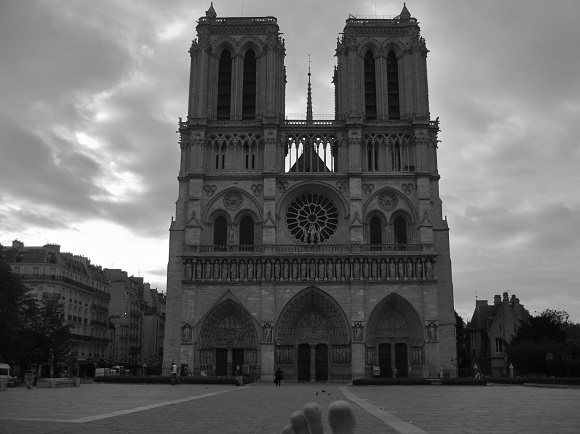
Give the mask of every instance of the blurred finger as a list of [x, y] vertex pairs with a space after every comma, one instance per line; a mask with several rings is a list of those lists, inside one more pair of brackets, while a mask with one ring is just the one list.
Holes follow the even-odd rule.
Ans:
[[290, 419], [291, 425], [294, 430], [295, 434], [309, 434], [308, 422], [302, 411], [297, 411], [292, 414]]
[[305, 405], [303, 409], [303, 413], [306, 418], [307, 419], [310, 431], [310, 434], [324, 434], [324, 429], [322, 421], [322, 413], [321, 409], [319, 405], [315, 403], [310, 403]]
[[328, 420], [334, 434], [352, 434], [355, 432], [356, 422], [352, 407], [346, 401], [339, 400], [330, 404], [328, 412]]

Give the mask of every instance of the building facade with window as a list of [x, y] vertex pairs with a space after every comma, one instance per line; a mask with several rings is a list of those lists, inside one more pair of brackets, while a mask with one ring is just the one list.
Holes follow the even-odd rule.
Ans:
[[506, 291], [502, 295], [495, 295], [493, 305], [488, 304], [488, 300], [476, 300], [476, 305], [473, 315], [466, 328], [467, 339], [466, 344], [466, 353], [470, 357], [469, 364], [471, 369], [476, 373], [497, 377], [509, 375], [505, 348], [516, 334], [521, 324], [529, 322], [529, 314], [518, 298], [512, 294], [511, 299]]
[[[73, 348], [68, 361], [78, 366], [78, 375], [91, 376], [102, 361], [110, 357], [109, 350], [108, 310], [111, 298], [110, 289], [103, 269], [99, 266], [95, 265], [86, 257], [60, 251], [60, 244], [47, 244], [43, 246], [25, 246], [21, 241], [14, 241], [11, 247], [6, 249], [6, 259], [15, 273], [22, 277], [23, 282], [38, 299], [57, 299], [62, 303], [65, 315], [64, 322], [72, 326]], [[67, 365], [66, 361], [61, 361], [63, 370]]]
[[439, 376], [440, 369], [455, 374], [451, 361], [456, 357], [452, 282], [447, 221], [443, 219], [438, 187], [437, 152], [438, 120], [430, 120], [426, 60], [428, 52], [417, 22], [405, 7], [396, 18], [348, 18], [336, 46], [337, 64], [332, 75], [335, 88], [335, 114], [325, 121], [313, 115], [309, 70], [306, 116], [289, 119], [285, 112], [285, 46], [275, 17], [218, 17], [212, 6], [198, 22], [197, 37], [190, 48], [191, 62], [188, 115], [179, 121], [181, 160], [178, 179], [179, 193], [170, 229], [165, 338], [163, 365], [165, 375], [173, 361], [197, 374], [230, 375], [240, 368], [262, 380], [270, 380], [279, 366], [288, 381], [333, 381], [369, 377]]

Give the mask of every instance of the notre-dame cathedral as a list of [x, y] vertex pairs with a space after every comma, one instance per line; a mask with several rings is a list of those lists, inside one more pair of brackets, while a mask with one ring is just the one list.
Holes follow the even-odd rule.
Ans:
[[404, 6], [396, 18], [348, 18], [336, 46], [337, 65], [332, 73], [335, 92], [335, 112], [332, 121], [313, 117], [309, 75], [307, 113], [300, 119], [288, 119], [285, 113], [285, 46], [275, 17], [218, 17], [213, 6], [198, 20], [197, 37], [192, 44], [187, 118], [179, 121], [181, 160], [178, 177], [179, 189], [175, 217], [170, 228], [164, 368], [166, 374], [172, 362], [196, 375], [227, 376], [238, 370], [261, 380], [270, 380], [280, 366], [287, 381], [342, 381], [368, 377], [436, 377], [442, 370], [454, 376], [455, 324], [448, 227], [442, 215], [437, 164], [438, 121], [430, 119], [426, 60], [428, 51], [417, 21]]

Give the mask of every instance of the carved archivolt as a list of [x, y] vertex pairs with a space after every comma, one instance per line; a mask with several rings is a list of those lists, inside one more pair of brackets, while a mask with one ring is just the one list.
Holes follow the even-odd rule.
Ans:
[[229, 347], [230, 348], [257, 348], [258, 344], [258, 338], [254, 324], [249, 314], [238, 303], [228, 298], [212, 309], [206, 318], [201, 329], [199, 339], [201, 348]]
[[212, 215], [217, 211], [223, 210], [230, 215], [230, 220], [233, 220], [235, 214], [241, 210], [250, 210], [260, 221], [262, 217], [262, 210], [256, 198], [248, 192], [245, 191], [236, 187], [232, 187], [223, 191], [216, 195], [208, 204], [203, 213], [203, 221], [207, 224], [211, 223]]
[[344, 312], [335, 300], [329, 295], [320, 289], [312, 287], [302, 291], [286, 304], [280, 315], [276, 328], [276, 344], [281, 345], [294, 345], [300, 343], [307, 343], [314, 344], [319, 343], [340, 344], [347, 345], [350, 341], [350, 328]]
[[424, 341], [423, 336], [423, 327], [418, 314], [410, 302], [401, 296], [393, 293], [386, 297], [377, 304], [371, 313], [367, 325], [367, 332], [365, 341], [368, 346], [374, 346], [380, 343], [406, 343], [411, 346], [422, 346]]

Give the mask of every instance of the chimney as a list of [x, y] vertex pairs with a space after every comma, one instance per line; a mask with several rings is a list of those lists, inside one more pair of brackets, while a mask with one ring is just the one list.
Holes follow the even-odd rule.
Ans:
[[57, 244], [45, 244], [43, 247], [47, 249], [49, 249], [58, 253], [60, 253], [60, 248], [61, 246]]
[[496, 306], [500, 304], [501, 304], [501, 296], [499, 295], [495, 295], [494, 298], [494, 305], [496, 305]]
[[486, 300], [476, 300], [476, 307], [487, 306], [488, 306], [488, 301]]
[[16, 239], [17, 240], [13, 240], [12, 245], [13, 248], [20, 248], [24, 247], [24, 243]]
[[507, 303], [508, 301], [509, 303], [508, 292], [504, 292], [503, 295], [503, 302]]

